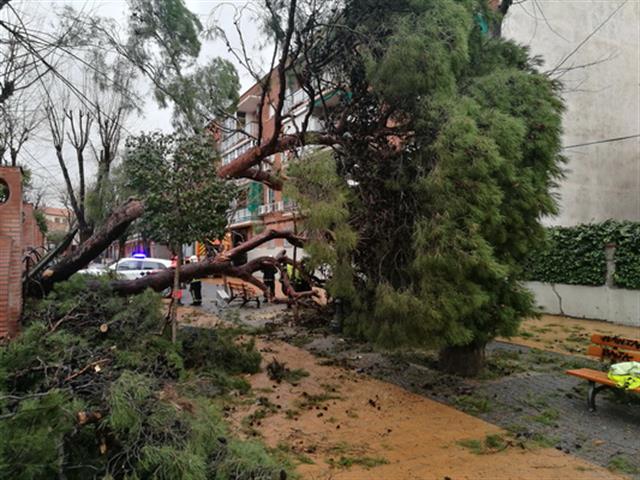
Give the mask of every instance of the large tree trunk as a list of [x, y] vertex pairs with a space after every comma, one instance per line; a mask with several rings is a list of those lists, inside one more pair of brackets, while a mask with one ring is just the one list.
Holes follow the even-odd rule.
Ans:
[[456, 346], [446, 347], [441, 350], [439, 356], [439, 369], [445, 372], [466, 377], [475, 377], [481, 372], [484, 366], [485, 358], [485, 343], [473, 344], [462, 346]]
[[[235, 247], [214, 257], [201, 262], [187, 264], [179, 267], [179, 275], [182, 282], [187, 282], [195, 278], [215, 274], [224, 275], [244, 279], [266, 292], [266, 285], [251, 275], [267, 264], [277, 266], [282, 262], [291, 261], [285, 258], [261, 257], [239, 266], [233, 266], [233, 258], [252, 250], [262, 244], [276, 238], [286, 238], [292, 245], [303, 246], [304, 239], [290, 231], [280, 231], [273, 229], [268, 229]], [[174, 270], [168, 269], [133, 280], [118, 280], [111, 282], [111, 286], [115, 293], [123, 295], [128, 295], [140, 293], [149, 288], [155, 291], [159, 292], [172, 285], [174, 278]]]
[[107, 248], [113, 241], [117, 240], [131, 223], [142, 215], [144, 208], [142, 201], [131, 199], [122, 206], [113, 212], [101, 228], [82, 244], [72, 253], [64, 257], [56, 264], [44, 272], [41, 279], [41, 287], [38, 291], [49, 292], [55, 283], [66, 280], [72, 275], [87, 265]]

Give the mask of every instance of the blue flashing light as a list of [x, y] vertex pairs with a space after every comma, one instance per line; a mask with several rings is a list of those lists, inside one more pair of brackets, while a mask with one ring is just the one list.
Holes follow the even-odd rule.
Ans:
[[143, 252], [133, 253], [132, 257], [138, 259], [144, 259], [146, 258], [146, 254]]

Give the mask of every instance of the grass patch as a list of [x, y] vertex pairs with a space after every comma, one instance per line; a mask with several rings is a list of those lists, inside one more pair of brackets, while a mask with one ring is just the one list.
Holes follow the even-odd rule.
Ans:
[[506, 449], [510, 444], [509, 440], [505, 439], [503, 435], [499, 434], [490, 434], [485, 437], [484, 440], [474, 439], [465, 439], [455, 442], [462, 447], [477, 455], [497, 453]]
[[476, 439], [464, 439], [457, 442], [456, 443], [462, 447], [470, 451], [470, 452], [478, 455], [484, 453], [484, 449], [483, 445], [481, 441]]
[[285, 374], [283, 378], [286, 381], [291, 384], [298, 384], [301, 379], [310, 376], [309, 372], [304, 369], [300, 368], [298, 369], [288, 370]]
[[382, 465], [388, 464], [389, 462], [386, 458], [382, 457], [356, 456], [341, 456], [338, 460], [330, 459], [328, 461], [329, 465], [333, 467], [346, 468], [350, 468], [353, 466], [360, 466], [369, 469]]
[[455, 406], [466, 413], [475, 414], [487, 413], [487, 412], [491, 411], [492, 407], [489, 399], [482, 395], [461, 395], [454, 398], [454, 402]]
[[320, 406], [324, 403], [328, 401], [337, 399], [341, 399], [341, 397], [337, 395], [333, 395], [329, 393], [313, 394], [309, 394], [303, 391], [302, 398], [296, 400], [295, 403], [296, 407], [300, 409], [312, 409]]
[[550, 408], [546, 408], [541, 411], [539, 415], [532, 417], [532, 420], [547, 426], [553, 426], [559, 418], [560, 414], [556, 409]]
[[314, 464], [315, 462], [308, 456], [303, 452], [298, 451], [288, 444], [284, 442], [279, 442], [276, 447], [276, 453], [284, 454], [286, 456], [290, 458], [294, 461], [300, 464]]
[[345, 455], [353, 451], [353, 447], [346, 442], [340, 442], [338, 443], [333, 445], [327, 449], [327, 453], [334, 455]]
[[571, 333], [571, 334], [567, 336], [566, 341], [569, 342], [575, 343], [582, 346], [588, 346], [590, 343], [590, 337], [588, 334], [584, 333]]
[[292, 420], [298, 418], [300, 415], [300, 411], [295, 409], [287, 409], [285, 412], [285, 418]]
[[521, 331], [516, 335], [522, 338], [531, 338], [535, 336], [534, 334], [528, 331]]
[[535, 433], [525, 442], [525, 446], [536, 448], [551, 448], [555, 446], [558, 442], [557, 438], [547, 436], [541, 433]]
[[295, 385], [303, 378], [309, 376], [309, 372], [301, 368], [292, 370], [287, 367], [285, 362], [280, 362], [274, 357], [271, 362], [266, 366], [267, 373], [270, 379], [279, 383], [284, 380], [293, 385]]
[[302, 348], [313, 340], [313, 338], [307, 335], [298, 335], [288, 340], [288, 344], [289, 343], [299, 348]]
[[527, 370], [522, 360], [522, 356], [519, 351], [497, 350], [490, 355], [486, 360], [485, 368], [481, 374], [480, 379], [488, 380], [502, 377], [526, 371]]
[[640, 468], [632, 463], [626, 456], [622, 455], [618, 455], [611, 458], [607, 464], [607, 468], [612, 471], [617, 472], [634, 475], [640, 473]]

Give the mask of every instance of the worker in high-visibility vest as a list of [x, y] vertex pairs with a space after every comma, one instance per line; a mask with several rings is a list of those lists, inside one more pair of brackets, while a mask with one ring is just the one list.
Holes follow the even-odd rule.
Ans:
[[[202, 302], [202, 283], [201, 278], [197, 277], [192, 279], [190, 283], [189, 288], [192, 299], [191, 306], [201, 306]], [[197, 255], [192, 255], [190, 258], [190, 263], [198, 263], [199, 259]]]

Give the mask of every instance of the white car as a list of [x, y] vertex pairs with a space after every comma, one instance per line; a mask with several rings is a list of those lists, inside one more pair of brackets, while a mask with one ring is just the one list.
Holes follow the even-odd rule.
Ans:
[[125, 279], [134, 279], [164, 270], [171, 266], [171, 261], [169, 260], [156, 258], [148, 258], [141, 255], [134, 255], [133, 257], [123, 258], [107, 267], [107, 270], [114, 273], [118, 276]]

